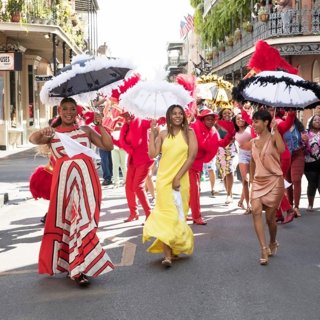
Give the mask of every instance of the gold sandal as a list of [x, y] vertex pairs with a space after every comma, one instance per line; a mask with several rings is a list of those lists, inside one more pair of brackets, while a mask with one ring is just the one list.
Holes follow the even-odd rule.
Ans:
[[275, 256], [277, 252], [279, 245], [280, 244], [276, 241], [271, 244], [269, 244], [269, 256]]
[[163, 266], [167, 267], [167, 268], [172, 266], [172, 262], [171, 259], [167, 258], [164, 258], [161, 263], [162, 263]]
[[262, 265], [266, 265], [268, 264], [269, 248], [267, 247], [263, 247], [261, 250], [261, 256], [259, 260], [261, 266]]
[[239, 208], [244, 209], [245, 209], [244, 204], [243, 206], [243, 201], [239, 200], [238, 205]]

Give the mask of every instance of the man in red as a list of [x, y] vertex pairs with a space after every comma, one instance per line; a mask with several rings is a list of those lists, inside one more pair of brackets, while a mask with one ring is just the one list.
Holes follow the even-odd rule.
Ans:
[[218, 118], [217, 114], [205, 106], [200, 112], [195, 122], [189, 126], [193, 129], [196, 135], [198, 144], [198, 150], [196, 158], [189, 170], [190, 190], [190, 199], [189, 203], [192, 215], [192, 219], [195, 224], [201, 225], [205, 225], [208, 223], [201, 217], [200, 208], [200, 177], [204, 162], [205, 163], [210, 162], [216, 154], [219, 147], [225, 147], [230, 143], [232, 136], [229, 132], [224, 139], [220, 140], [220, 136], [214, 126], [215, 123]]
[[124, 221], [127, 222], [138, 220], [139, 216], [137, 208], [137, 197], [147, 218], [151, 212], [151, 208], [147, 196], [145, 189], [145, 182], [154, 160], [148, 156], [148, 131], [150, 127], [151, 120], [142, 119], [135, 117], [127, 111], [120, 115], [126, 120], [120, 131], [119, 146], [125, 150], [128, 154], [128, 165], [125, 186], [127, 200], [130, 213], [129, 217]]

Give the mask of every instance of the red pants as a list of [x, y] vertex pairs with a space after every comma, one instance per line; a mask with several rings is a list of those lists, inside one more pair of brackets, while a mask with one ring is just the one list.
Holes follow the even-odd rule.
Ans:
[[[281, 201], [280, 207], [279, 208], [276, 213], [276, 217], [279, 218], [283, 217], [282, 216], [282, 212], [286, 212], [291, 209], [292, 209], [292, 207], [288, 199], [286, 192], [285, 192]], [[281, 168], [283, 172], [283, 176], [286, 177], [286, 176], [291, 164], [291, 158], [287, 158], [287, 156], [285, 159], [281, 159]]]
[[190, 191], [190, 197], [189, 204], [191, 211], [193, 220], [197, 219], [201, 217], [200, 208], [200, 177], [201, 173], [202, 172], [191, 169], [189, 169], [189, 173]]
[[136, 197], [138, 199], [145, 213], [146, 217], [148, 217], [151, 211], [151, 208], [147, 196], [145, 189], [145, 183], [149, 170], [153, 163], [147, 163], [149, 164], [144, 164], [137, 166], [130, 164], [128, 166], [126, 178], [126, 183], [125, 187], [127, 202], [128, 200], [128, 205], [130, 212], [130, 216], [134, 216], [138, 215], [137, 204]]
[[304, 161], [304, 153], [302, 149], [300, 149], [296, 151], [293, 151], [291, 159], [291, 164], [290, 168], [287, 173], [286, 178], [286, 180], [292, 184], [288, 189], [288, 191], [287, 191], [290, 204], [295, 206], [295, 207], [299, 208], [299, 206], [301, 195], [301, 181], [304, 171], [305, 162]]

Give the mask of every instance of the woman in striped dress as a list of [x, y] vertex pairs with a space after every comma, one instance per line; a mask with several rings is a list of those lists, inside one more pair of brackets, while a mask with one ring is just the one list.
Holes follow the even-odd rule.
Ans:
[[[87, 126], [78, 127], [76, 123], [77, 111], [75, 99], [65, 97], [58, 108], [59, 116], [53, 125], [42, 129], [32, 134], [29, 139], [32, 144], [49, 144], [53, 155], [56, 161], [53, 171], [49, 208], [44, 230], [39, 257], [39, 273], [53, 274], [67, 272], [69, 277], [82, 286], [89, 283], [88, 277], [94, 277], [112, 270], [114, 267], [108, 255], [102, 247], [96, 234], [100, 215], [101, 195], [101, 189], [99, 179], [92, 159], [89, 155], [91, 142], [100, 148], [110, 151], [113, 147], [111, 138], [102, 126], [102, 119], [100, 114], [95, 114], [95, 122], [100, 130], [101, 136], [94, 130]], [[66, 151], [69, 138], [71, 144], [78, 143], [77, 145], [81, 150], [70, 158]]]

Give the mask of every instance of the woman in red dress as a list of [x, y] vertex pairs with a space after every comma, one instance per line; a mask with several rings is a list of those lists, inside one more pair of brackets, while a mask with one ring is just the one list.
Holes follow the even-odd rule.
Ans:
[[[89, 277], [96, 277], [101, 274], [111, 271], [114, 267], [108, 255], [102, 247], [96, 234], [100, 215], [101, 195], [101, 188], [98, 176], [92, 159], [89, 155], [91, 142], [100, 148], [111, 150], [113, 146], [111, 138], [102, 126], [102, 120], [101, 115], [95, 113], [95, 122], [100, 129], [101, 135], [88, 126], [77, 127], [76, 123], [77, 111], [75, 99], [64, 97], [58, 109], [59, 117], [53, 125], [32, 133], [28, 141], [35, 144], [49, 144], [52, 154], [56, 161], [53, 171], [49, 208], [44, 230], [39, 257], [39, 273], [53, 274], [67, 272], [70, 278], [74, 280], [81, 286], [89, 284]], [[79, 153], [70, 157], [67, 153], [67, 145], [64, 139], [68, 140], [72, 143], [76, 142], [80, 149]]]

